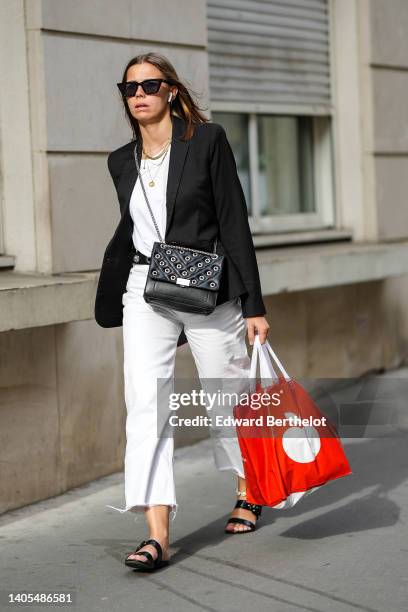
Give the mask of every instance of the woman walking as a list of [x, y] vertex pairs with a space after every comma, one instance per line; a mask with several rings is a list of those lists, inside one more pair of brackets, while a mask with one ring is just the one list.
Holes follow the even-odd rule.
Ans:
[[[105, 328], [123, 325], [125, 400], [126, 404], [125, 505], [120, 511], [145, 512], [149, 536], [124, 560], [127, 565], [142, 571], [151, 571], [169, 562], [169, 517], [174, 520], [177, 510], [173, 471], [173, 438], [157, 436], [157, 378], [164, 380], [166, 389], [172, 391], [176, 348], [188, 341], [200, 378], [248, 379], [250, 363], [245, 338], [252, 344], [256, 333], [263, 344], [269, 330], [245, 201], [232, 151], [222, 126], [211, 122], [203, 115], [168, 59], [156, 53], [146, 53], [133, 58], [126, 67], [119, 87], [127, 116], [136, 138], [108, 156], [108, 166], [117, 191], [121, 212], [120, 222], [106, 250], [99, 280], [95, 306], [96, 321]], [[225, 257], [215, 309], [209, 314], [182, 311], [162, 304], [148, 303], [143, 296], [154, 242], [159, 239], [145, 200], [149, 203], [164, 242], [208, 252], [216, 245], [216, 253]], [[219, 438], [214, 441], [215, 462], [218, 470], [231, 470], [237, 477], [236, 502], [225, 528], [226, 533], [242, 533], [254, 530], [262, 507], [246, 502], [244, 473], [238, 438]]]

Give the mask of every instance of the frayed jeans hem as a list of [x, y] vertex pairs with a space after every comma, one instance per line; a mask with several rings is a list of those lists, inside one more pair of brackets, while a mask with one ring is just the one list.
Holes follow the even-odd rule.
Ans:
[[178, 508], [178, 503], [173, 503], [169, 504], [164, 502], [161, 504], [143, 504], [129, 505], [122, 509], [109, 505], [105, 505], [105, 507], [114, 509], [122, 513], [129, 512], [137, 514], [144, 512], [146, 508], [149, 508], [153, 506], [160, 505], [167, 505], [171, 507], [170, 514], [170, 520], [173, 521], [176, 517], [177, 512]]

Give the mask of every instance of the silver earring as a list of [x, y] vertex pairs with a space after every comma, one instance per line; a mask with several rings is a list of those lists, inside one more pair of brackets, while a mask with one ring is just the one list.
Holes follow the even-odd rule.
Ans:
[[171, 102], [172, 100], [172, 94], [170, 94], [168, 100], [168, 102]]

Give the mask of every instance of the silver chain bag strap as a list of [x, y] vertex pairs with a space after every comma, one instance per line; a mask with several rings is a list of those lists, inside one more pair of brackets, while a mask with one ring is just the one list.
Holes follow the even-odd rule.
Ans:
[[215, 308], [222, 275], [225, 256], [216, 253], [217, 238], [215, 238], [213, 253], [184, 246], [165, 243], [162, 238], [149, 203], [140, 172], [140, 167], [137, 155], [137, 142], [133, 153], [134, 154], [138, 175], [144, 195], [159, 241], [154, 242], [143, 296], [146, 302], [170, 307], [179, 311], [209, 315]]

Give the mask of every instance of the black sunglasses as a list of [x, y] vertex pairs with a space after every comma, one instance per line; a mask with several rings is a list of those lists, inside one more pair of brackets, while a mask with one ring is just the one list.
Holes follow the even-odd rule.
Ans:
[[141, 82], [133, 81], [128, 81], [124, 83], [116, 83], [122, 95], [127, 98], [135, 96], [138, 86], [141, 85], [142, 89], [146, 95], [156, 94], [159, 90], [162, 82], [172, 84], [172, 82], [168, 80], [164, 79], [147, 79]]

